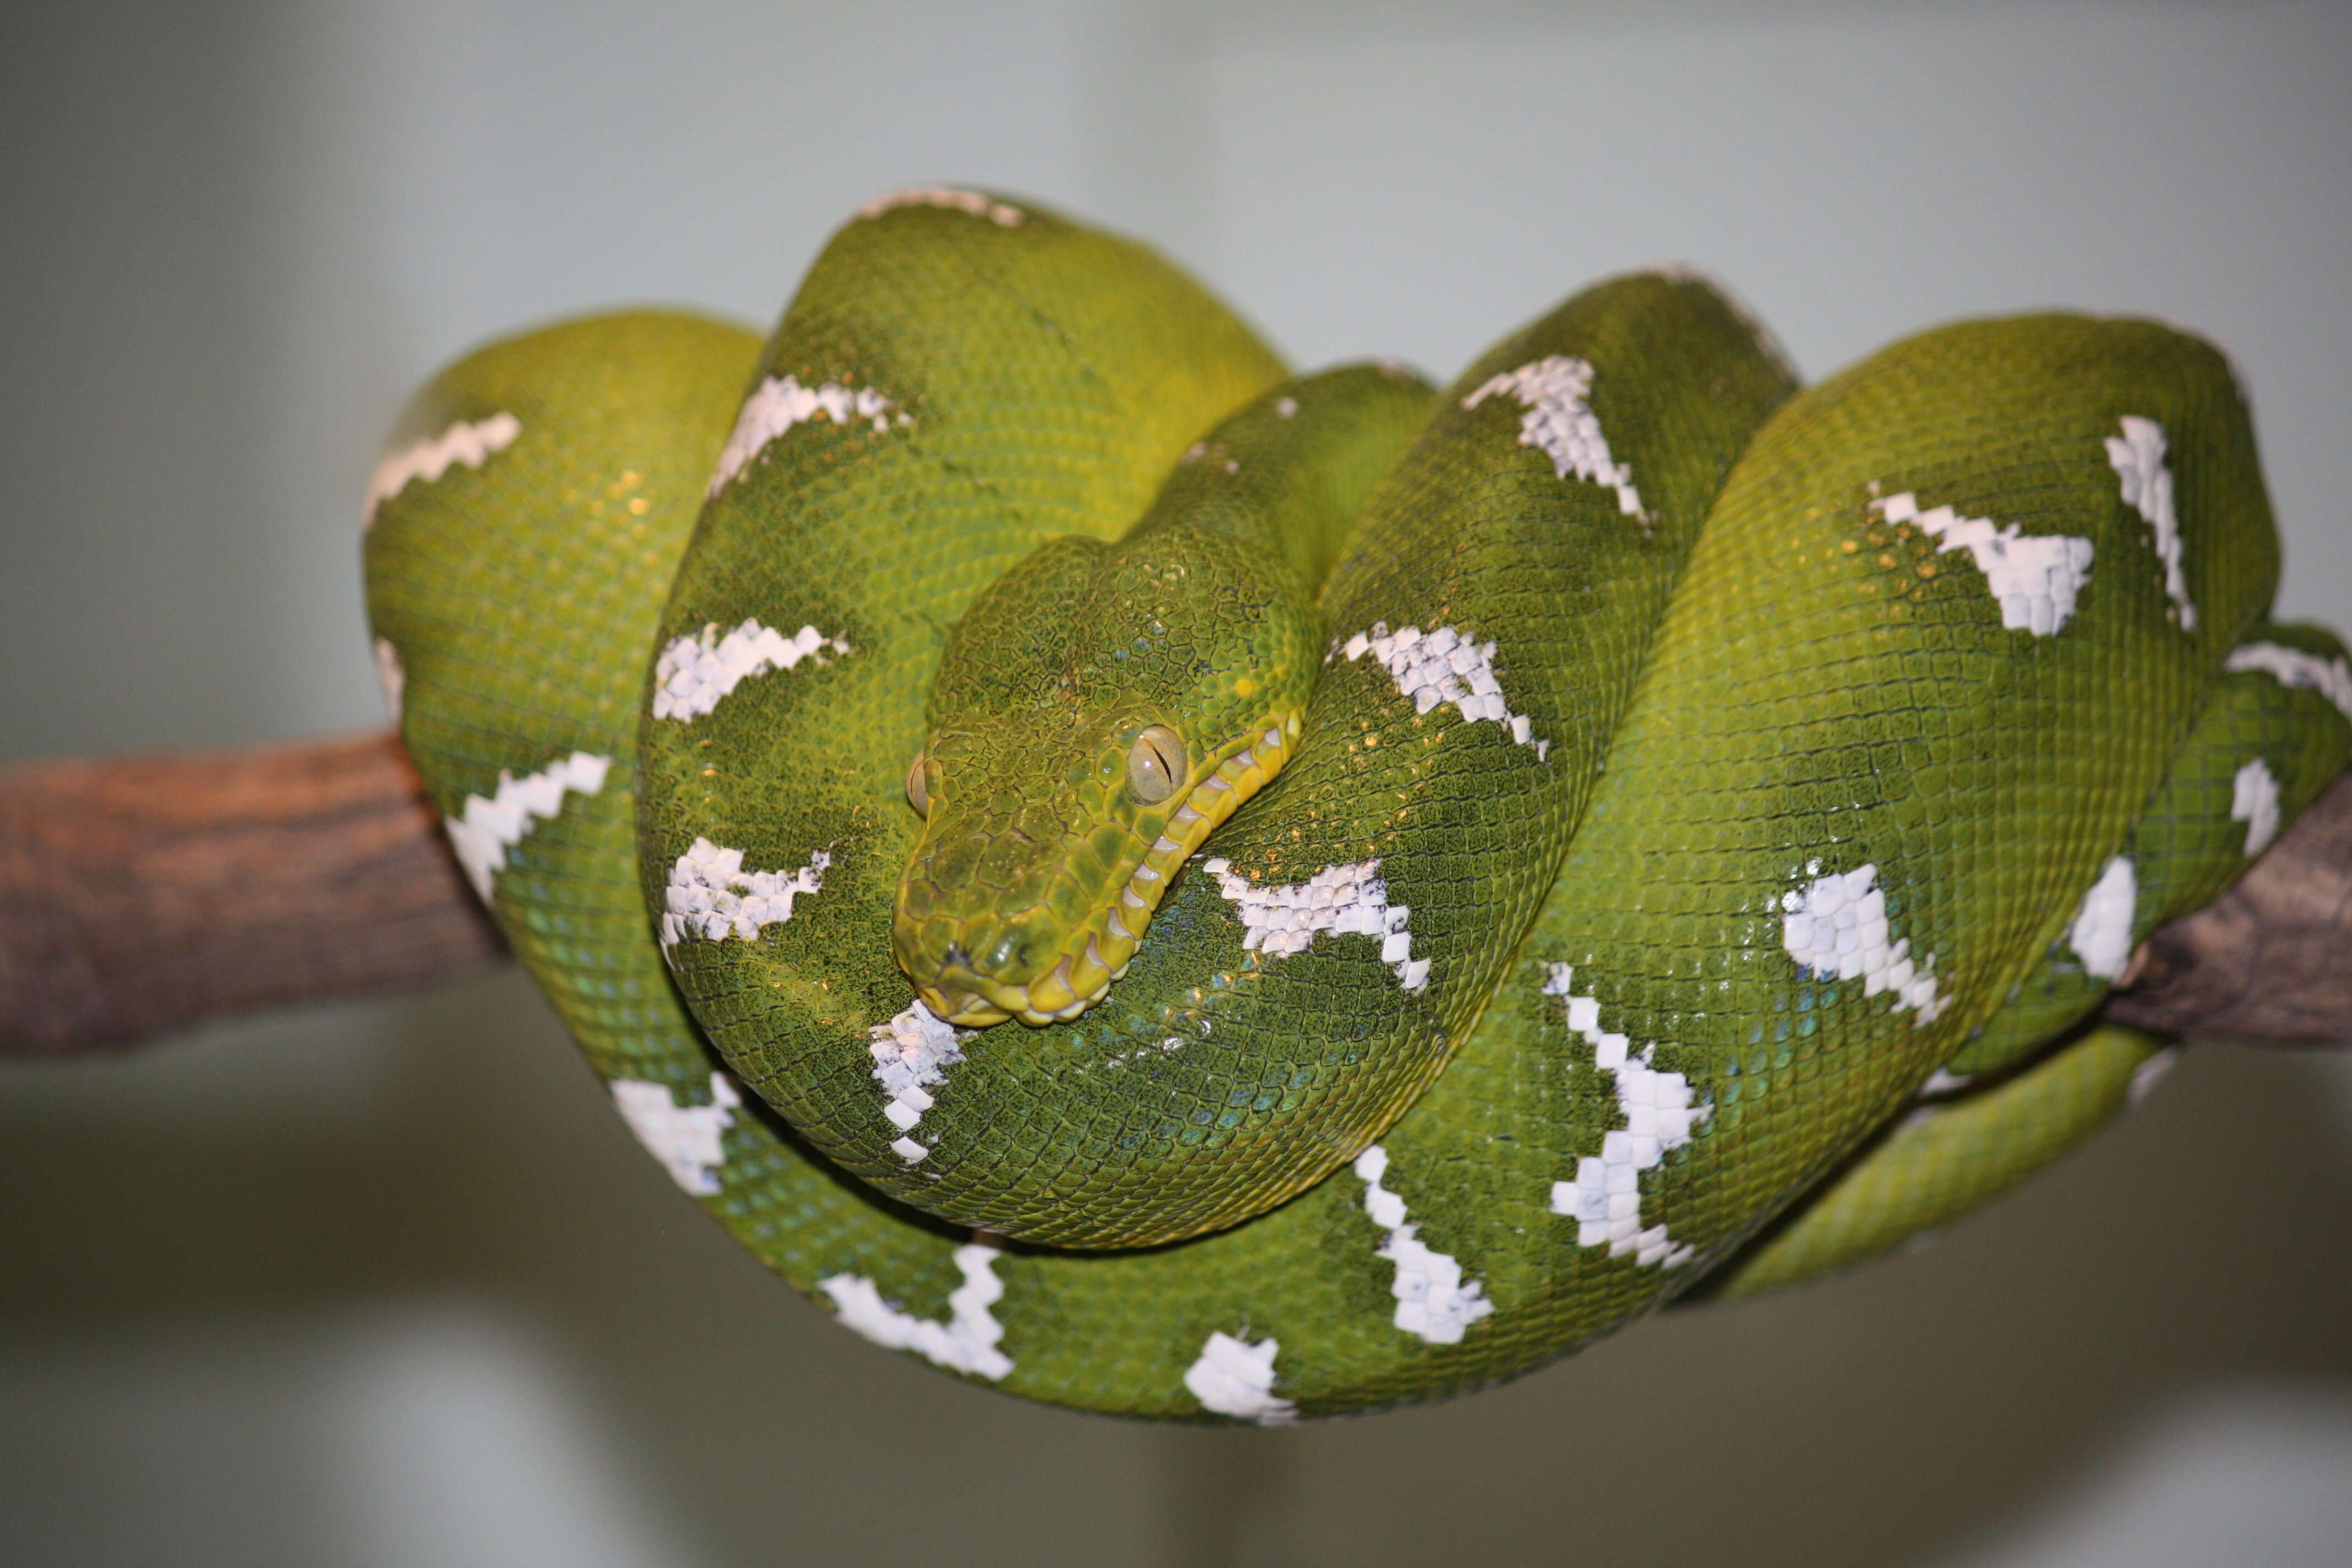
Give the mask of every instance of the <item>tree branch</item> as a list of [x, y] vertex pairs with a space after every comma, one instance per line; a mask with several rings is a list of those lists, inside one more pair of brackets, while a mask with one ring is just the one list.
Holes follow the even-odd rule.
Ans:
[[157, 759], [40, 763], [0, 773], [0, 1054], [56, 1056], [126, 1045], [221, 1014], [280, 1004], [362, 994], [447, 979], [500, 959], [505, 948], [455, 864], [416, 773], [395, 736], [388, 734]]
[[[506, 950], [447, 851], [437, 816], [396, 737], [382, 735], [163, 759], [42, 763], [0, 773], [0, 1056], [59, 1056], [121, 1047], [227, 1012], [431, 984], [502, 959]], [[2284, 1043], [2352, 1041], [2352, 787], [2348, 773], [2219, 902], [2151, 937], [2132, 988], [2108, 1001], [2107, 1017], [2165, 1035], [2221, 1034]]]

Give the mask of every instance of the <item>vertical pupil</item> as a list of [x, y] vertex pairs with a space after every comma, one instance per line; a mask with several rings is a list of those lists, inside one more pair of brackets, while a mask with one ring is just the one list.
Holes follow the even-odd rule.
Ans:
[[1147, 805], [1159, 803], [1172, 794], [1175, 774], [1181, 767], [1181, 747], [1165, 729], [1156, 726], [1139, 735], [1131, 746], [1128, 771], [1129, 786], [1136, 797]]

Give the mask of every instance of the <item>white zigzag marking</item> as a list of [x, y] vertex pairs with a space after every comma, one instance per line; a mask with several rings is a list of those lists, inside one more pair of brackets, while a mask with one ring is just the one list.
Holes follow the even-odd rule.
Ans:
[[743, 850], [719, 847], [699, 836], [672, 867], [665, 890], [665, 910], [659, 921], [660, 942], [666, 957], [679, 942], [690, 940], [721, 941], [731, 935], [752, 941], [765, 925], [790, 920], [797, 896], [821, 891], [823, 875], [832, 863], [828, 850], [814, 851], [807, 866], [792, 873], [742, 870]]
[[710, 1075], [710, 1103], [703, 1106], [678, 1106], [668, 1085], [646, 1080], [616, 1078], [609, 1083], [615, 1105], [642, 1145], [662, 1163], [683, 1190], [698, 1196], [714, 1195], [721, 1190], [717, 1170], [723, 1163], [722, 1131], [732, 1124], [741, 1099], [726, 1075], [715, 1072]]
[[[794, 376], [767, 377], [743, 405], [736, 424], [718, 460], [707, 494], [714, 498], [776, 437], [823, 413], [836, 425], [847, 425], [853, 418], [869, 423], [877, 433], [888, 429], [894, 403], [875, 388], [852, 388], [827, 381], [813, 388], [803, 386]], [[902, 426], [910, 422], [910, 417], [901, 413], [896, 421]]]
[[2259, 671], [2270, 674], [2286, 688], [2317, 690], [2348, 720], [2352, 720], [2352, 665], [2341, 655], [2330, 660], [2284, 645], [2258, 641], [2240, 647], [2229, 655], [2223, 667], [2230, 672]]
[[1460, 1343], [1468, 1324], [1491, 1314], [1495, 1304], [1485, 1297], [1482, 1282], [1465, 1279], [1455, 1258], [1432, 1249], [1418, 1239], [1418, 1226], [1407, 1223], [1405, 1201], [1381, 1184], [1390, 1161], [1381, 1145], [1374, 1144], [1354, 1162], [1354, 1173], [1368, 1184], [1363, 1205], [1374, 1222], [1388, 1233], [1376, 1255], [1394, 1263], [1395, 1327], [1434, 1343]]
[[2189, 596], [2183, 565], [2183, 542], [2175, 511], [2173, 479], [2166, 463], [2167, 437], [2156, 420], [2126, 415], [2120, 421], [2123, 436], [2104, 439], [2110, 464], [2117, 475], [2122, 502], [2136, 509], [2153, 530], [2155, 548], [2165, 569], [2165, 590], [2174, 605], [2173, 617], [2184, 632], [2195, 629], [2197, 615]]
[[381, 504], [394, 498], [413, 480], [430, 482], [439, 479], [453, 462], [478, 470], [490, 456], [508, 447], [522, 431], [519, 421], [510, 414], [500, 411], [477, 422], [457, 422], [436, 437], [425, 438], [383, 458], [371, 477], [363, 509], [363, 527], [371, 526]]
[[2234, 775], [2231, 819], [2248, 823], [2243, 852], [2248, 859], [2259, 857], [2273, 840], [2281, 825], [2281, 793], [2277, 780], [2263, 758], [2256, 756], [2239, 769]]
[[1202, 1352], [1184, 1375], [1184, 1384], [1207, 1410], [1267, 1426], [1293, 1425], [1298, 1415], [1294, 1402], [1273, 1394], [1274, 1362], [1279, 1347], [1276, 1338], [1252, 1342], [1219, 1331], [1210, 1334]]
[[402, 721], [404, 687], [404, 670], [394, 647], [385, 638], [379, 637], [373, 642], [374, 667], [379, 685], [391, 721], [396, 728]]
[[1519, 443], [1540, 449], [1551, 459], [1559, 479], [1575, 478], [1614, 489], [1622, 514], [1646, 519], [1629, 467], [1614, 462], [1598, 420], [1587, 403], [1595, 372], [1590, 363], [1579, 358], [1553, 354], [1491, 378], [1462, 401], [1463, 409], [1474, 409], [1491, 395], [1506, 392], [1524, 405]]
[[1504, 728], [1516, 742], [1532, 747], [1540, 761], [1548, 756], [1549, 740], [1531, 739], [1531, 719], [1508, 711], [1493, 662], [1496, 643], [1474, 644], [1459, 628], [1444, 625], [1425, 634], [1412, 625], [1391, 635], [1385, 622], [1376, 622], [1369, 630], [1355, 634], [1335, 647], [1336, 654], [1352, 662], [1370, 653], [1384, 666], [1401, 694], [1412, 699], [1417, 713], [1425, 713], [1443, 703], [1453, 703], [1465, 721], [1492, 721]]
[[560, 813], [566, 791], [593, 796], [601, 792], [613, 759], [608, 757], [578, 752], [520, 780], [502, 771], [493, 796], [468, 795], [458, 816], [445, 819], [444, 827], [457, 858], [484, 903], [491, 901], [494, 874], [505, 867], [507, 851], [530, 831], [536, 820], [551, 820]]
[[675, 637], [657, 657], [652, 716], [686, 723], [710, 711], [741, 682], [773, 668], [790, 670], [804, 658], [824, 663], [824, 654], [845, 655], [853, 651], [845, 640], [824, 636], [813, 625], [805, 625], [790, 638], [750, 617], [721, 637], [716, 623], [707, 624], [698, 636]]
[[1990, 520], [1960, 517], [1949, 505], [1921, 511], [1911, 491], [1871, 501], [1870, 505], [1890, 523], [1912, 522], [1938, 542], [1938, 553], [1967, 548], [2000, 609], [2004, 629], [2027, 630], [2035, 636], [2054, 636], [2073, 616], [2078, 593], [2090, 574], [2094, 553], [2093, 541], [2073, 535], [2021, 536], [2018, 523], [1998, 529]]
[[[1864, 978], [1864, 997], [1893, 990], [1895, 1010], [1916, 1010], [1915, 1027], [1933, 1022], [1948, 1003], [1938, 995], [1932, 953], [1921, 966], [1910, 958], [1910, 940], [1892, 941], [1884, 892], [1875, 884], [1875, 864], [1866, 864], [1847, 874], [1819, 876], [1803, 889], [1783, 895], [1783, 946], [1801, 972], [1830, 981]], [[1806, 868], [1817, 874], [1819, 861]]]
[[1667, 1153], [1688, 1143], [1711, 1107], [1692, 1105], [1692, 1089], [1685, 1074], [1655, 1071], [1650, 1065], [1654, 1047], [1638, 1058], [1628, 1057], [1629, 1037], [1600, 1029], [1598, 998], [1572, 994], [1572, 965], [1554, 962], [1542, 992], [1564, 999], [1569, 1027], [1593, 1047], [1595, 1066], [1612, 1074], [1626, 1128], [1605, 1132], [1601, 1155], [1580, 1157], [1574, 1180], [1555, 1182], [1551, 1194], [1551, 1212], [1579, 1220], [1579, 1246], [1607, 1246], [1611, 1257], [1634, 1256], [1637, 1265], [1678, 1268], [1696, 1255], [1693, 1246], [1673, 1241], [1664, 1224], [1643, 1228], [1640, 1215], [1639, 1174], [1662, 1164]]
[[818, 1280], [818, 1287], [834, 1301], [840, 1322], [876, 1343], [890, 1349], [910, 1351], [946, 1369], [998, 1381], [1013, 1370], [1014, 1363], [998, 1348], [1005, 1331], [989, 1310], [1003, 1296], [1003, 1286], [992, 1272], [997, 1248], [977, 1242], [958, 1247], [952, 1255], [964, 1280], [949, 1297], [950, 1317], [945, 1322], [916, 1318], [885, 1302], [870, 1278], [844, 1271]]
[[2091, 975], [2110, 980], [2119, 977], [2128, 963], [2137, 889], [2134, 866], [2128, 857], [2119, 855], [2111, 859], [2086, 895], [2069, 932], [2069, 942]]
[[1259, 887], [1232, 870], [1228, 859], [1218, 858], [1202, 861], [1202, 869], [1215, 878], [1224, 897], [1236, 905], [1244, 926], [1244, 949], [1276, 956], [1304, 952], [1318, 934], [1360, 933], [1381, 939], [1382, 962], [1391, 966], [1403, 991], [1419, 991], [1426, 985], [1431, 963], [1411, 958], [1410, 906], [1389, 904], [1379, 859], [1327, 867], [1303, 884]]
[[887, 1023], [869, 1026], [869, 1050], [875, 1063], [870, 1075], [893, 1097], [884, 1105], [884, 1115], [902, 1134], [890, 1147], [910, 1164], [919, 1163], [931, 1151], [909, 1136], [923, 1114], [937, 1102], [929, 1089], [945, 1083], [948, 1068], [964, 1061], [961, 1047], [971, 1032], [961, 1032], [936, 1016], [919, 999]]
[[856, 216], [862, 220], [871, 220], [897, 208], [919, 205], [959, 210], [1007, 227], [1019, 226], [1026, 216], [1018, 208], [994, 201], [981, 193], [944, 186], [913, 186], [888, 193], [861, 205]]

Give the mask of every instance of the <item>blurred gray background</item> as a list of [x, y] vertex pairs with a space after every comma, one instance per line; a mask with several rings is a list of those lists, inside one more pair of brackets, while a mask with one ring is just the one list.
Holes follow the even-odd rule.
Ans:
[[[1678, 258], [1726, 277], [1816, 377], [1892, 337], [1958, 314], [2060, 305], [2177, 317], [2229, 346], [2251, 386], [2290, 563], [2283, 608], [2352, 628], [2346, 419], [2352, 321], [2352, 27], [2340, 5], [1684, 4], [1614, 6], [951, 5], [79, 6], [0, 18], [0, 760], [255, 742], [377, 723], [355, 564], [358, 502], [381, 431], [412, 384], [482, 336], [589, 306], [671, 300], [771, 319], [833, 224], [878, 190], [938, 178], [1026, 192], [1150, 238], [1223, 290], [1302, 363], [1387, 352], [1447, 375], [1491, 339], [1601, 273]], [[2213, 1043], [2084, 1155], [1930, 1248], [1779, 1300], [1660, 1319], [1509, 1387], [1448, 1405], [1290, 1432], [1169, 1432], [1029, 1407], [874, 1350], [765, 1277], [646, 1160], [518, 973], [414, 997], [226, 1024], [111, 1063], [0, 1069], [0, 1553], [8, 1563], [490, 1564], [1430, 1563], [2289, 1563], [2352, 1562], [2352, 1080], [2341, 1060]]]

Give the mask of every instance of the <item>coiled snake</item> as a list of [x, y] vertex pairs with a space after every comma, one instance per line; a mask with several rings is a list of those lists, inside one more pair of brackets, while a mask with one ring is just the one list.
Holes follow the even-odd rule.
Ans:
[[461, 861], [640, 1137], [738, 1241], [865, 1336], [1024, 1396], [1134, 1416], [1272, 1423], [1444, 1395], [1527, 1371], [1675, 1296], [1737, 1294], [1823, 1271], [1961, 1212], [2058, 1153], [2118, 1107], [2156, 1042], [2084, 1022], [2148, 929], [2215, 896], [2344, 765], [2352, 746], [2352, 667], [2326, 632], [2267, 624], [2278, 559], [2246, 405], [2218, 352], [2161, 324], [2052, 314], [1930, 331], [1803, 392], [1760, 331], [1704, 279], [1648, 272], [1594, 286], [1496, 345], [1442, 393], [1385, 363], [1296, 377], [1217, 300], [1147, 250], [1007, 198], [927, 188], [871, 204], [833, 237], [771, 339], [685, 314], [604, 315], [525, 333], [460, 360], [412, 401], [369, 492], [365, 564], [381, 672]]

